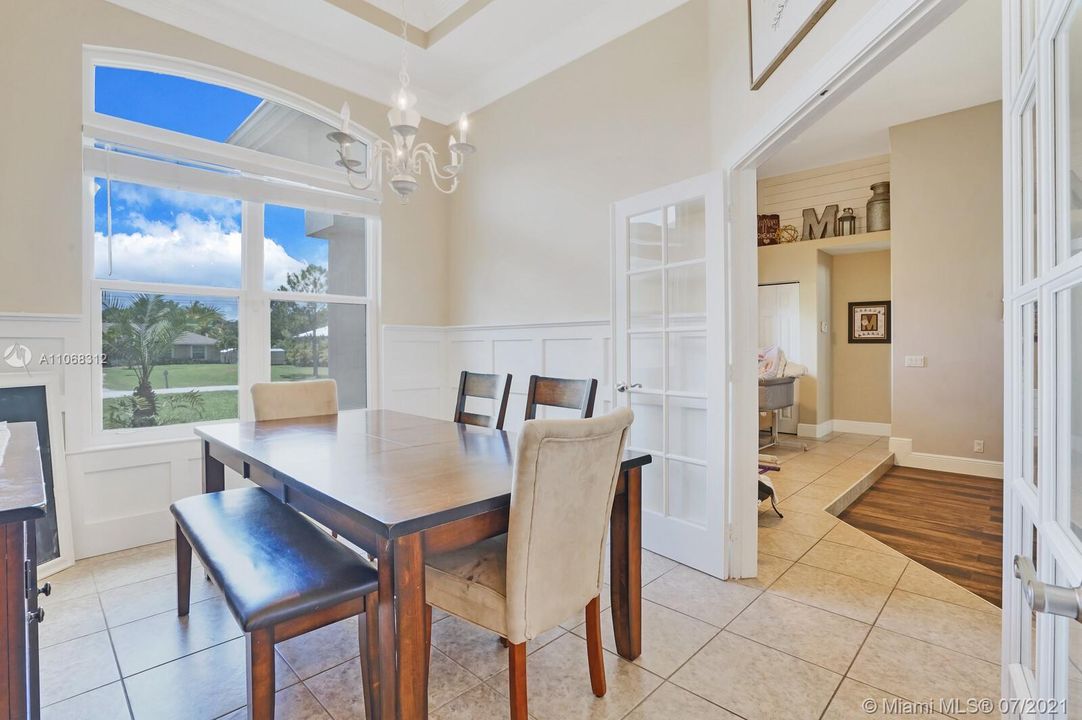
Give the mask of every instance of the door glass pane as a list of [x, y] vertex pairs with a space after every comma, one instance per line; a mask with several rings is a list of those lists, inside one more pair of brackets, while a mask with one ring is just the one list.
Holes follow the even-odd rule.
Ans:
[[664, 347], [661, 333], [655, 334], [635, 334], [630, 336], [630, 356], [629, 361], [631, 382], [641, 384], [644, 389], [660, 391], [664, 389], [663, 366], [663, 355]]
[[1069, 523], [1071, 532], [1082, 541], [1082, 285], [1077, 285], [1062, 293], [1058, 299], [1059, 322], [1064, 331], [1058, 334], [1065, 345], [1060, 356], [1064, 358], [1066, 366], [1058, 371], [1059, 388], [1058, 401], [1068, 406], [1059, 409], [1058, 416], [1067, 420], [1066, 448], [1061, 448], [1060, 456], [1066, 455], [1070, 472], [1070, 512]]
[[1037, 185], [1038, 181], [1037, 144], [1037, 117], [1035, 97], [1030, 99], [1021, 116], [1021, 152], [1022, 186], [1021, 209], [1022, 253], [1023, 283], [1034, 279], [1039, 268], [1039, 244], [1037, 224]]
[[137, 428], [237, 418], [238, 400], [238, 302], [237, 298], [124, 292], [105, 290], [101, 297], [102, 349], [107, 359], [103, 368], [102, 408], [104, 429]]
[[660, 270], [646, 273], [633, 274], [629, 276], [629, 288], [630, 298], [629, 323], [631, 329], [660, 329], [662, 325], [662, 275]]
[[667, 495], [669, 516], [700, 526], [705, 526], [707, 502], [706, 491], [706, 467], [674, 460], [667, 460]]
[[706, 297], [705, 288], [706, 276], [704, 263], [667, 269], [668, 309], [668, 327], [701, 326], [705, 324], [705, 311]]
[[301, 381], [327, 377], [336, 379], [340, 409], [355, 409], [367, 407], [366, 305], [361, 304], [271, 301], [271, 349], [270, 353], [271, 379], [275, 382]]
[[702, 461], [706, 461], [707, 441], [706, 400], [674, 397], [670, 397], [666, 401], [669, 409], [667, 431], [668, 443], [667, 450], [670, 454]]
[[267, 204], [264, 213], [264, 288], [269, 291], [281, 291], [305, 293], [324, 293], [359, 296], [366, 296], [366, 220], [362, 218]]
[[635, 419], [629, 431], [628, 447], [655, 452], [661, 452], [664, 448], [663, 444], [664, 432], [662, 396], [658, 395], [652, 395], [635, 392], [631, 394], [631, 407], [635, 415]]
[[707, 363], [706, 352], [706, 334], [702, 333], [679, 332], [668, 334], [668, 390], [673, 391], [699, 393], [706, 394]]
[[234, 288], [240, 288], [241, 272], [241, 202], [236, 199], [95, 177], [94, 212], [94, 255], [95, 277], [99, 279]]
[[1066, 90], [1068, 98], [1069, 126], [1068, 157], [1069, 184], [1070, 234], [1068, 241], [1068, 251], [1071, 256], [1082, 250], [1082, 10], [1076, 7], [1063, 35], [1057, 39], [1057, 43], [1066, 43], [1067, 65], [1058, 81], [1066, 83]]
[[1029, 303], [1023, 307], [1022, 327], [1025, 344], [1023, 354], [1023, 398], [1022, 403], [1024, 427], [1022, 454], [1024, 475], [1035, 487], [1039, 482], [1038, 465], [1039, 458], [1038, 451], [1039, 398], [1038, 382], [1039, 378], [1038, 347], [1038, 312], [1036, 303]]
[[628, 253], [630, 270], [635, 270], [659, 266], [662, 261], [662, 210], [655, 210], [629, 219], [628, 234]]
[[705, 255], [705, 198], [698, 198], [666, 208], [667, 263], [675, 263], [690, 260], [702, 259]]

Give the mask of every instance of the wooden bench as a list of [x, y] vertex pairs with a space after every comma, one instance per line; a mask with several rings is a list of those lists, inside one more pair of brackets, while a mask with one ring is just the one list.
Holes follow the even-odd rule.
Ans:
[[370, 564], [323, 532], [307, 519], [259, 487], [202, 494], [181, 500], [170, 506], [177, 523], [176, 541], [178, 616], [189, 613], [192, 557], [193, 548], [244, 632], [247, 646], [247, 690], [248, 718], [273, 720], [275, 684], [274, 644], [352, 616], [366, 615], [359, 619], [359, 641], [366, 714], [370, 720], [377, 718], [378, 666], [377, 572]]

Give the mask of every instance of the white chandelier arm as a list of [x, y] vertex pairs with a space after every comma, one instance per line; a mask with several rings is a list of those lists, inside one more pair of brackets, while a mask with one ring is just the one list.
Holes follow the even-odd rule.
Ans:
[[[446, 176], [439, 173], [436, 166], [435, 155], [429, 146], [429, 152], [415, 152], [415, 157], [419, 160], [423, 157], [428, 167], [434, 187], [442, 193], [447, 194], [451, 194], [457, 189], [458, 183], [458, 179], [456, 173]], [[451, 180], [449, 187], [445, 189], [440, 183], [441, 180]], [[422, 148], [418, 147], [418, 151]]]
[[[382, 159], [386, 158], [388, 167], [390, 170], [391, 159], [394, 155], [394, 151], [391, 145], [381, 138], [377, 138], [373, 148], [370, 164], [368, 170], [371, 172], [361, 173], [350, 168], [342, 146], [337, 149], [338, 154], [346, 171], [347, 182], [354, 189], [362, 192], [371, 189], [380, 176], [377, 170]], [[360, 186], [353, 179], [354, 175], [360, 175], [368, 177], [368, 181]]]
[[432, 146], [428, 143], [423, 143], [416, 146], [413, 152], [415, 157], [419, 156], [424, 157], [427, 161], [433, 176], [443, 180], [453, 180], [457, 178], [458, 170], [453, 170], [445, 174], [441, 172], [438, 167], [438, 154]]

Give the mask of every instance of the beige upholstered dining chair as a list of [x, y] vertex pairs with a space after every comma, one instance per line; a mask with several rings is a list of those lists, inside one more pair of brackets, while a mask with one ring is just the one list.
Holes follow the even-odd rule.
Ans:
[[251, 388], [255, 420], [262, 421], [338, 414], [337, 383], [332, 379], [297, 382], [278, 382], [254, 383]]
[[527, 420], [519, 436], [511, 496], [508, 532], [460, 550], [427, 557], [426, 594], [427, 603], [497, 633], [509, 642], [511, 720], [527, 720], [526, 677], [526, 643], [586, 608], [587, 644], [591, 684], [594, 694], [601, 698], [606, 692], [600, 628], [600, 597], [603, 581], [605, 543], [626, 437], [634, 416], [628, 408], [622, 408], [602, 417], [590, 419]]

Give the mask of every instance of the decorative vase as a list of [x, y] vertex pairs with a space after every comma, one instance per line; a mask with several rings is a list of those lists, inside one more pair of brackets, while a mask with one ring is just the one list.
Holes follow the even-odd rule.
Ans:
[[866, 232], [872, 232], [890, 230], [890, 181], [884, 181], [873, 184], [870, 188], [873, 193], [866, 206]]

